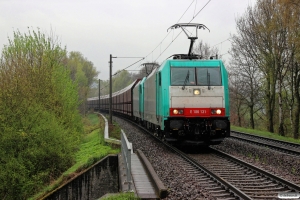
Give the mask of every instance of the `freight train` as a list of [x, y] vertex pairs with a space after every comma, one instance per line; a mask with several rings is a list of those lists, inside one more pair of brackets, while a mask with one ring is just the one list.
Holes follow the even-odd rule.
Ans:
[[[230, 122], [229, 99], [228, 77], [226, 69], [222, 61], [217, 59], [204, 60], [199, 56], [190, 53], [188, 54], [181, 54], [173, 55], [171, 59], [167, 59], [160, 66], [156, 68], [146, 77], [136, 80], [128, 86], [121, 90], [112, 94], [112, 112], [119, 113], [127, 116], [138, 122], [147, 128], [153, 130], [154, 134], [171, 143], [186, 145], [213, 145], [221, 143], [223, 139], [230, 136]], [[89, 108], [108, 111], [109, 107], [109, 95], [100, 96], [100, 105], [98, 97], [88, 99], [88, 104]]]

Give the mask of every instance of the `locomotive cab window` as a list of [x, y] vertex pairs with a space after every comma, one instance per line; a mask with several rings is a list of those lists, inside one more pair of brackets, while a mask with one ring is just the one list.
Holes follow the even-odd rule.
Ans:
[[195, 68], [178, 68], [172, 67], [171, 70], [171, 85], [175, 86], [190, 85], [196, 85], [195, 74]]
[[202, 86], [221, 86], [222, 84], [221, 78], [220, 69], [219, 67], [216, 67], [212, 68], [196, 68], [197, 81], [197, 85]]

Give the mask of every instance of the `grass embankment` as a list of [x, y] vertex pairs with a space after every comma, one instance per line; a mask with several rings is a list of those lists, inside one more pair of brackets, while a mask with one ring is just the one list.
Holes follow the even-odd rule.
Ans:
[[[68, 180], [76, 176], [82, 171], [86, 169], [95, 163], [109, 154], [116, 154], [120, 152], [120, 148], [119, 146], [107, 144], [104, 140], [104, 132], [105, 124], [103, 119], [101, 116], [99, 117], [95, 114], [90, 114], [85, 118], [83, 119], [84, 125], [85, 134], [75, 156], [75, 162], [73, 166], [69, 168], [66, 172], [64, 172], [60, 178], [54, 181], [51, 185], [47, 187], [40, 193], [33, 197], [33, 199], [38, 199], [57, 188], [63, 184]], [[120, 131], [121, 130], [114, 130], [120, 128], [117, 126], [113, 126], [114, 132]]]
[[275, 139], [288, 142], [296, 143], [300, 144], [300, 139], [293, 139], [295, 138], [281, 136], [275, 133], [271, 133], [266, 131], [261, 131], [253, 129], [249, 129], [240, 127], [234, 126], [231, 125], [231, 130], [233, 131], [237, 131], [251, 134], [255, 135], [269, 138], [274, 139]]
[[137, 200], [141, 198], [136, 197], [134, 193], [121, 193], [119, 194], [114, 194], [110, 196], [110, 195], [106, 197], [101, 198], [101, 200]]
[[[101, 116], [99, 117], [95, 114], [91, 114], [87, 116], [87, 122], [85, 122], [85, 132], [87, 133], [83, 139], [78, 151], [76, 154], [76, 163], [64, 173], [64, 175], [79, 172], [87, 168], [96, 162], [103, 158], [109, 154], [115, 154], [120, 152], [120, 148], [118, 146], [107, 144], [104, 140], [104, 130], [105, 124], [103, 119]], [[100, 129], [99, 126], [99, 120], [100, 122]]]

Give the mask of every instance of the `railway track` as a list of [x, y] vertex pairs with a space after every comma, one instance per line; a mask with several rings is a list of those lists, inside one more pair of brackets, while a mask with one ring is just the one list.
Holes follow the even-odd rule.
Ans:
[[244, 193], [251, 199], [274, 199], [278, 198], [278, 193], [293, 192], [300, 192], [300, 187], [290, 182], [280, 178], [263, 170], [245, 162], [213, 148], [210, 148], [210, 151], [206, 154], [188, 155], [190, 156], [199, 163], [226, 181], [227, 181]]
[[259, 136], [249, 134], [235, 131], [231, 131], [231, 138], [232, 138], [257, 145], [262, 146], [268, 147], [268, 148], [279, 151], [285, 153], [295, 156], [300, 156], [300, 144], [299, 144], [277, 140]]
[[[201, 191], [201, 198], [212, 199], [237, 200], [235, 199], [251, 199], [238, 189], [218, 176], [213, 173], [209, 170], [202, 166], [187, 155], [182, 152], [176, 148], [154, 136], [152, 132], [139, 125], [136, 124], [125, 118], [121, 118], [136, 127], [149, 136], [161, 145], [162, 144], [170, 151], [176, 154], [177, 158], [176, 165], [181, 167], [184, 170], [179, 174], [185, 174], [185, 176], [192, 177], [193, 180], [183, 181], [177, 181], [180, 182], [184, 182], [187, 184], [192, 181], [192, 185], [186, 185], [181, 186], [187, 190], [198, 190], [199, 187]], [[194, 197], [190, 197], [190, 199], [197, 199]], [[178, 199], [182, 199], [179, 196]], [[170, 198], [173, 199], [173, 197]]]
[[185, 170], [189, 174], [193, 177], [194, 181], [196, 182], [205, 188], [206, 192], [210, 193], [213, 198], [217, 199], [231, 200], [238, 199], [251, 199], [250, 197], [230, 183], [226, 181], [222, 178], [200, 164], [192, 158], [186, 154], [182, 152], [176, 148], [154, 136], [151, 132], [143, 127], [139, 126], [139, 130], [140, 129], [149, 134], [158, 141], [165, 145], [168, 149], [175, 153], [183, 159], [178, 162]]
[[[277, 199], [279, 193], [288, 192], [300, 192], [300, 187], [290, 182], [275, 176], [267, 172], [224, 153], [212, 148], [209, 149], [208, 152], [199, 154], [186, 154], [174, 147], [160, 140], [145, 128], [139, 126], [138, 128], [147, 133], [164, 145], [168, 150], [176, 154], [176, 166], [183, 169], [180, 173], [179, 178], [185, 180], [176, 180], [175, 182], [182, 183], [181, 188], [189, 193], [189, 191], [194, 191], [198, 189], [198, 187], [205, 188], [200, 190], [203, 195], [207, 198], [207, 195], [216, 199]], [[172, 191], [177, 190], [179, 186], [174, 186], [176, 189], [169, 189]], [[174, 200], [174, 196], [169, 198]], [[172, 184], [167, 187], [173, 187]], [[193, 177], [187, 179], [185, 177]], [[170, 178], [162, 178], [165, 180]], [[176, 199], [182, 199], [182, 195], [181, 198]]]

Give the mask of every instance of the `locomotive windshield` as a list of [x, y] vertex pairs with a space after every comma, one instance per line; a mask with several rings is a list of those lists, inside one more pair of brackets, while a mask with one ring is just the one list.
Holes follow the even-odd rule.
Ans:
[[219, 86], [221, 85], [221, 81], [220, 68], [218, 67], [214, 67], [216, 68], [196, 68], [197, 74], [197, 85], [204, 86]]
[[190, 85], [209, 86], [221, 86], [222, 84], [221, 79], [220, 68], [219, 67], [215, 67], [213, 68], [209, 67], [183, 68], [172, 67], [171, 70], [171, 85], [176, 86], [181, 86], [185, 85], [186, 86]]
[[171, 85], [177, 86], [188, 85], [195, 85], [195, 68], [171, 68]]

